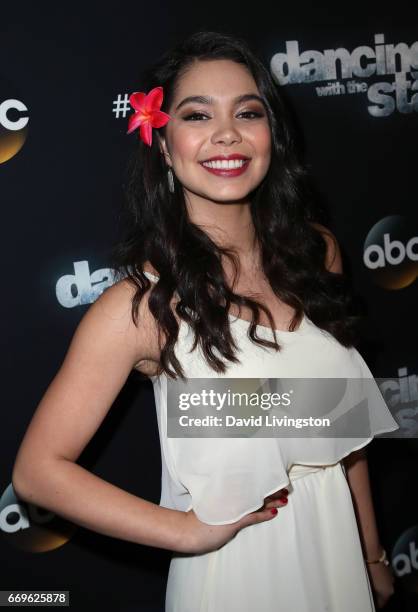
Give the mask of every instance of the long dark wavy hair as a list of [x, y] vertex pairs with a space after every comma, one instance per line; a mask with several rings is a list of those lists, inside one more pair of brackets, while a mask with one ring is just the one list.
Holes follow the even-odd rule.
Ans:
[[[149, 309], [166, 339], [161, 351], [160, 370], [175, 380], [178, 376], [185, 380], [184, 372], [174, 350], [180, 328], [169, 303], [176, 296], [175, 312], [194, 330], [194, 349], [199, 343], [208, 364], [217, 372], [225, 373], [228, 367], [218, 355], [232, 362], [240, 362], [235, 353], [237, 347], [230, 329], [229, 313], [231, 304], [249, 307], [252, 313], [249, 334], [251, 341], [281, 351], [275, 333], [273, 341], [258, 337], [259, 309], [264, 310], [274, 333], [274, 322], [269, 310], [256, 300], [237, 294], [227, 285], [221, 261], [221, 255], [228, 257], [237, 273], [239, 263], [235, 251], [215, 244], [208, 235], [188, 218], [182, 185], [174, 175], [174, 193], [169, 191], [167, 180], [167, 167], [155, 130], [151, 148], [137, 138], [137, 146], [128, 165], [128, 175], [121, 218], [124, 224], [123, 235], [113, 247], [111, 257], [116, 280], [125, 278], [136, 287], [132, 302], [132, 317], [137, 326], [138, 307], [143, 295], [152, 287], [148, 301]], [[318, 220], [309, 184], [309, 170], [297, 158], [294, 133], [289, 111], [279, 90], [265, 66], [244, 40], [218, 32], [205, 31], [194, 34], [166, 53], [145, 74], [141, 87], [142, 92], [161, 85], [165, 91], [161, 110], [168, 112], [178, 80], [194, 62], [227, 59], [245, 65], [252, 75], [265, 104], [271, 129], [272, 141], [271, 161], [267, 174], [250, 196], [250, 208], [264, 272], [274, 292], [282, 301], [295, 309], [290, 331], [299, 325], [304, 313], [319, 327], [329, 332], [345, 347], [352, 346], [356, 340], [359, 316], [353, 312], [353, 299], [346, 275], [329, 272], [324, 267], [326, 243], [312, 223]], [[153, 286], [143, 272], [145, 262], [149, 262], [158, 273], [159, 281]], [[158, 129], [165, 136], [165, 127]]]

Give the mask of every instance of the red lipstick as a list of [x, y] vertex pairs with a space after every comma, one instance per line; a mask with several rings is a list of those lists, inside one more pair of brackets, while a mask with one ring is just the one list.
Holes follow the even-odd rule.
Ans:
[[[204, 169], [213, 174], [224, 177], [233, 177], [238, 176], [244, 173], [249, 165], [250, 160], [251, 159], [241, 154], [233, 154], [222, 156], [220, 155], [209, 158], [201, 162], [200, 163]], [[210, 167], [204, 164], [204, 162], [210, 162], [218, 160], [224, 160], [228, 161], [231, 160], [242, 160], [243, 163], [240, 166], [231, 168], [222, 168]]]

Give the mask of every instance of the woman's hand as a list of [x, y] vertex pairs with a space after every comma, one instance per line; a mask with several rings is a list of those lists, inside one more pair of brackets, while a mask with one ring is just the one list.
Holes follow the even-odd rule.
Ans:
[[237, 532], [247, 526], [273, 519], [277, 513], [272, 513], [272, 509], [286, 505], [287, 501], [287, 489], [282, 490], [272, 494], [265, 498], [264, 505], [260, 508], [246, 515], [239, 520], [233, 523], [225, 525], [210, 525], [199, 520], [193, 510], [184, 513], [182, 529], [181, 548], [180, 552], [200, 554], [212, 551], [217, 549], [233, 538]]
[[[266, 508], [272, 508], [278, 506], [283, 506], [287, 504], [288, 498], [287, 499], [288, 493], [288, 489], [284, 488], [271, 494], [265, 498], [263, 506], [259, 510]], [[280, 502], [279, 504], [276, 502]]]
[[383, 608], [389, 599], [394, 593], [394, 583], [395, 579], [391, 565], [387, 566], [382, 563], [375, 563], [371, 564], [367, 564], [371, 584], [376, 601], [375, 602], [378, 609]]

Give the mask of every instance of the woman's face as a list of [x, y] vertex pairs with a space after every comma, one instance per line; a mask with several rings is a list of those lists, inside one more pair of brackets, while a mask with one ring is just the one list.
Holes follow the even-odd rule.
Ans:
[[[197, 61], [178, 81], [176, 93], [168, 112], [172, 119], [167, 123], [165, 137], [160, 140], [167, 164], [171, 166], [189, 197], [193, 198], [193, 194], [217, 202], [235, 202], [247, 197], [260, 183], [268, 171], [271, 155], [271, 133], [266, 111], [260, 97], [260, 93], [250, 72], [245, 66], [229, 60]], [[227, 157], [235, 155], [241, 156], [243, 161], [233, 161], [234, 169], [214, 167], [208, 168], [202, 163], [214, 157]], [[231, 165], [231, 161], [211, 162], [211, 166]], [[186, 97], [196, 97], [200, 99], [186, 101]]]

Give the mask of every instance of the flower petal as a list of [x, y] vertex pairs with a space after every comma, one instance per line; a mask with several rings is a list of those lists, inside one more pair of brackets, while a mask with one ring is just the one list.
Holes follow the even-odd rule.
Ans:
[[160, 109], [163, 99], [163, 89], [160, 85], [150, 90], [146, 97], [145, 103], [148, 111], [155, 111]]
[[138, 128], [143, 120], [143, 116], [140, 112], [136, 112], [128, 117], [128, 129], [127, 134], [129, 134], [133, 131]]
[[142, 92], [133, 92], [129, 98], [129, 101], [131, 105], [136, 111], [140, 110], [144, 107], [146, 96], [146, 94]]
[[151, 124], [153, 128], [159, 128], [164, 126], [171, 118], [167, 113], [157, 110], [159, 111], [153, 111], [151, 115]]
[[149, 146], [151, 146], [152, 142], [152, 129], [151, 125], [149, 121], [145, 121], [141, 123], [140, 128], [140, 136], [143, 141]]

